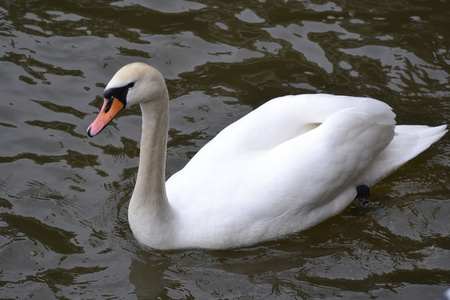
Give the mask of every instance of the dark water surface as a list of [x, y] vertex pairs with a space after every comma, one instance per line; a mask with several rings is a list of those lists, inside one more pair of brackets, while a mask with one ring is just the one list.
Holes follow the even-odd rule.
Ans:
[[450, 284], [450, 158], [450, 134], [373, 189], [374, 204], [362, 211], [351, 209], [309, 230], [276, 241], [230, 251], [155, 251], [142, 248], [134, 239], [127, 223], [127, 206], [134, 186], [139, 154], [140, 114], [138, 107], [124, 111], [101, 135], [89, 140], [84, 132], [99, 110], [103, 88], [118, 68], [132, 61], [144, 61], [158, 68], [166, 78], [172, 100], [168, 158], [168, 176], [180, 169], [196, 151], [225, 126], [273, 97], [289, 94], [325, 92], [378, 98], [393, 107], [399, 123], [438, 125], [448, 123], [450, 116], [450, 2], [446, 0], [342, 1], [148, 1], [140, 0], [120, 1], [0, 0], [0, 293], [0, 299], [288, 299], [437, 299]]

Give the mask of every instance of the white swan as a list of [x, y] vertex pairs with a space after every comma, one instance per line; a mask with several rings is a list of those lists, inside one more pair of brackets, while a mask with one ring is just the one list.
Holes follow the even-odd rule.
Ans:
[[143, 63], [132, 63], [119, 70], [104, 89], [104, 103], [99, 115], [87, 130], [88, 135], [93, 136], [100, 132], [124, 107], [139, 103], [142, 111], [142, 134], [138, 175], [128, 212], [130, 226], [137, 240], [148, 247], [163, 249], [184, 248], [232, 248], [268, 240], [305, 229], [343, 211], [357, 195], [356, 187], [360, 185], [371, 186], [423, 151], [445, 134], [446, 126], [433, 127], [423, 126], [395, 126], [394, 114], [388, 105], [373, 99], [321, 94], [311, 95], [287, 96], [273, 99], [226, 128], [199, 151], [185, 167], [165, 182], [165, 168], [169, 97], [163, 77], [157, 70]]

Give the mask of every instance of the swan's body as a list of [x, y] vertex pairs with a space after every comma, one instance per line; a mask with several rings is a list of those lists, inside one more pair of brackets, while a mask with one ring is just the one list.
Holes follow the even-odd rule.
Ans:
[[140, 102], [143, 120], [140, 161], [136, 185], [129, 206], [129, 222], [136, 239], [147, 246], [160, 249], [179, 248], [231, 248], [272, 239], [310, 227], [344, 210], [356, 196], [356, 187], [360, 185], [371, 186], [423, 151], [445, 134], [445, 126], [434, 127], [422, 126], [395, 126], [395, 115], [389, 106], [375, 99], [327, 95], [286, 96], [272, 100], [226, 128], [198, 152], [186, 166], [164, 183], [168, 123], [168, 95], [164, 80], [158, 71], [142, 63], [133, 63], [119, 70], [104, 90], [105, 103], [98, 118], [92, 124], [88, 130], [90, 136], [97, 134], [125, 106]]

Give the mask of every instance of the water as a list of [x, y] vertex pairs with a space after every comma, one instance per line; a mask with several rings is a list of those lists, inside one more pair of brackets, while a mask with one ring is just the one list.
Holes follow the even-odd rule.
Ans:
[[225, 251], [184, 250], [180, 251], [156, 251], [143, 248], [135, 242], [127, 222], [127, 206], [135, 182], [140, 134], [140, 113], [138, 107], [125, 111], [95, 139], [87, 139], [85, 131], [100, 108], [102, 89], [119, 67], [133, 61], [144, 61], [158, 68], [166, 78], [172, 100], [168, 152], [168, 177], [179, 169], [222, 128], [273, 97], [289, 94], [322, 92], [379, 98], [393, 107], [399, 123], [438, 125], [447, 123], [450, 116], [449, 93], [450, 5], [448, 1], [249, 1], [69, 1], [0, 1], [0, 137], [0, 298], [5, 299], [304, 299], [437, 299], [450, 284], [450, 264], [449, 135], [373, 189], [374, 201], [370, 207], [361, 211], [350, 208], [341, 214], [311, 229], [279, 240], [244, 248]]

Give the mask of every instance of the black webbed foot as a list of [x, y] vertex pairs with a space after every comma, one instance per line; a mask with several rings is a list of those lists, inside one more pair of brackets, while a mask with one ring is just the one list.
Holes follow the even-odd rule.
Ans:
[[370, 188], [366, 185], [361, 185], [356, 187], [357, 192], [356, 199], [358, 199], [359, 203], [358, 202], [358, 207], [365, 207], [368, 203], [368, 201], [370, 197]]

